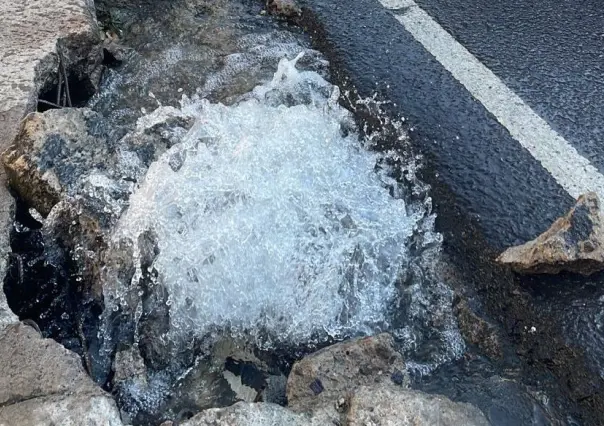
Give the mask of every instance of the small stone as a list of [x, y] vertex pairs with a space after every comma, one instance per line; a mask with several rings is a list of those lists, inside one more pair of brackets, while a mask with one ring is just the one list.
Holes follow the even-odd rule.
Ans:
[[584, 275], [589, 275], [604, 269], [604, 225], [601, 219], [600, 208], [600, 201], [596, 193], [590, 192], [579, 197], [576, 204], [568, 214], [556, 220], [550, 229], [535, 239], [522, 245], [509, 248], [498, 257], [497, 261], [502, 264], [510, 266], [515, 272], [526, 274], [537, 274], [541, 273], [554, 274], [564, 271], [572, 272]]
[[396, 370], [392, 373], [391, 378], [392, 382], [396, 384], [397, 385], [402, 386], [404, 383], [405, 377], [404, 375], [401, 371], [397, 370]]
[[315, 395], [317, 395], [323, 392], [324, 388], [320, 380], [319, 379], [315, 379], [309, 386]]
[[126, 349], [120, 350], [116, 352], [112, 368], [114, 372], [113, 383], [118, 383], [125, 380], [131, 379], [135, 379], [142, 385], [146, 385], [146, 369], [144, 363], [137, 346], [133, 346]]
[[274, 15], [290, 19], [300, 16], [302, 12], [300, 7], [296, 4], [294, 0], [267, 0], [267, 6], [268, 12]]
[[330, 401], [330, 406], [334, 407], [336, 401], [346, 396], [349, 391], [361, 385], [372, 384], [388, 383], [393, 374], [398, 371], [401, 384], [406, 387], [408, 382], [405, 363], [401, 354], [396, 351], [392, 337], [387, 332], [375, 336], [353, 339], [330, 346], [316, 352], [295, 363], [288, 378], [287, 389], [287, 398], [289, 407], [296, 411], [312, 411], [319, 401]]

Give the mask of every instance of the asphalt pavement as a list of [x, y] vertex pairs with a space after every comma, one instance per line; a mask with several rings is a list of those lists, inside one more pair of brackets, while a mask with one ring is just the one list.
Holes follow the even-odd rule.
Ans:
[[557, 131], [569, 141], [603, 173], [604, 167], [604, 4], [597, 0], [552, 0], [541, 2], [522, 0], [487, 1], [481, 0], [416, 0], [417, 3], [481, 61], [497, 75]]
[[[578, 195], [592, 190], [604, 197], [604, 8], [599, 0], [554, 0], [543, 2], [528, 0], [298, 0], [305, 9], [303, 22], [317, 47], [326, 53], [334, 71], [335, 83], [355, 87], [363, 98], [377, 94], [381, 100], [390, 101], [390, 114], [405, 117], [411, 142], [426, 158], [425, 180], [431, 184], [437, 215], [437, 229], [444, 234], [444, 253], [460, 268], [467, 283], [479, 295], [488, 315], [497, 319], [527, 363], [523, 375], [546, 370], [545, 377], [553, 377], [572, 401], [582, 408], [566, 419], [568, 424], [604, 424], [602, 307], [604, 302], [603, 273], [587, 278], [567, 274], [532, 278], [517, 276], [495, 266], [492, 259], [505, 248], [535, 238], [572, 207]], [[521, 336], [529, 329], [538, 331], [528, 339]], [[521, 424], [503, 421], [496, 424]]]
[[[604, 99], [603, 84], [604, 10], [597, 1], [574, 2], [558, 0], [545, 4], [524, 0], [485, 2], [481, 0], [421, 0], [416, 3], [408, 0], [352, 0], [301, 0], [320, 27], [312, 33], [336, 66], [365, 97], [376, 93], [396, 105], [391, 111], [408, 119], [411, 140], [427, 157], [439, 180], [450, 189], [460, 207], [478, 224], [489, 244], [497, 250], [532, 239], [547, 229], [556, 218], [568, 211], [578, 193], [584, 190], [596, 190], [594, 181], [602, 182], [604, 163], [602, 128], [604, 121]], [[489, 92], [494, 80], [508, 94], [494, 101]], [[477, 66], [468, 68], [466, 57], [457, 53], [456, 48], [464, 49]], [[439, 41], [436, 27], [452, 40]], [[539, 130], [526, 132], [537, 123]], [[524, 114], [533, 117], [522, 122]]]

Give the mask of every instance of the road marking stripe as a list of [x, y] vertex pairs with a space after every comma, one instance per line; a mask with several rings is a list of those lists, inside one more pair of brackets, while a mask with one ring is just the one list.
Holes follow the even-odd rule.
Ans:
[[595, 191], [604, 201], [604, 177], [585, 157], [581, 156], [573, 146], [555, 131], [496, 76], [447, 32], [412, 0], [379, 0], [383, 6], [394, 11], [396, 18], [412, 36], [424, 46], [478, 101], [482, 103], [524, 148], [528, 150], [569, 194], [575, 198], [588, 191]]

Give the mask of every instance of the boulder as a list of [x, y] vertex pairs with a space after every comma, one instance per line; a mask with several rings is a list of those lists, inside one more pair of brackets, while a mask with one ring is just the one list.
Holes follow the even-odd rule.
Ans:
[[325, 424], [337, 424], [349, 426], [411, 425], [415, 426], [448, 425], [489, 425], [482, 412], [472, 405], [453, 402], [444, 396], [428, 394], [408, 389], [408, 378], [404, 361], [401, 355], [396, 351], [392, 337], [387, 332], [376, 336], [350, 340], [328, 347], [306, 357], [294, 365], [288, 379], [287, 393], [289, 406], [292, 411], [310, 414], [312, 419], [320, 420]]
[[489, 423], [480, 410], [469, 404], [454, 402], [444, 396], [427, 394], [419, 391], [404, 390], [390, 385], [376, 386], [361, 386], [348, 401], [344, 420], [340, 423], [347, 426], [388, 426], [392, 425], [403, 426], [456, 426], [460, 425], [469, 426], [488, 426]]
[[330, 346], [316, 352], [295, 363], [288, 378], [287, 389], [287, 395], [289, 406], [295, 411], [312, 411], [316, 407], [328, 401], [335, 402], [345, 398], [347, 394], [361, 385], [387, 383], [395, 383], [401, 386], [408, 386], [408, 379], [405, 363], [402, 355], [395, 350], [392, 337], [386, 333], [374, 336], [354, 339]]
[[91, 426], [122, 426], [123, 424], [113, 401], [110, 397], [86, 394], [67, 395], [42, 397], [14, 404], [0, 408], [0, 425], [31, 426], [78, 426], [82, 425]]
[[96, 22], [93, 3], [88, 0], [52, 0], [22, 1], [0, 0], [0, 14], [10, 19], [4, 19], [0, 29], [0, 78], [0, 150], [4, 150], [12, 141], [19, 129], [20, 122], [25, 115], [35, 110], [39, 92], [57, 80], [59, 67], [59, 50], [65, 67], [73, 82], [96, 73], [102, 61], [102, 52], [97, 46], [100, 41], [100, 35]]
[[514, 271], [524, 274], [534, 274], [541, 273], [554, 274], [565, 271], [581, 274], [586, 276], [604, 269], [604, 227], [600, 213], [600, 202], [596, 193], [591, 192], [581, 196], [568, 214], [560, 218], [544, 233], [535, 239], [522, 245], [509, 248], [498, 257], [497, 261], [502, 264], [510, 266]]
[[152, 117], [142, 121], [135, 130], [127, 135], [127, 128], [113, 125], [102, 115], [87, 108], [64, 108], [32, 113], [25, 118], [13, 143], [2, 155], [2, 161], [12, 187], [26, 203], [44, 216], [48, 215], [54, 206], [67, 197], [81, 196], [87, 199], [91, 211], [106, 222], [119, 217], [136, 183], [143, 177], [149, 165], [178, 140], [177, 134], [182, 136], [192, 124], [192, 119], [175, 114], [169, 115], [174, 109], [168, 107], [155, 111], [161, 117], [157, 123]]
[[229, 407], [223, 408], [215, 408], [203, 411], [180, 425], [184, 426], [274, 426], [278, 425], [297, 426], [323, 426], [332, 424], [329, 420], [305, 414], [294, 413], [286, 408], [272, 403], [252, 403], [240, 402]]
[[82, 367], [79, 357], [66, 349], [53, 340], [43, 338], [31, 327], [21, 324], [7, 326], [0, 334], [0, 415], [0, 424], [25, 426], [56, 425], [78, 425], [82, 424], [118, 426], [122, 424], [116, 407], [111, 397], [94, 384]]
[[111, 155], [106, 135], [96, 136], [100, 132], [92, 132], [93, 123], [101, 122], [101, 118], [90, 110], [65, 108], [60, 110], [50, 110], [43, 113], [33, 113], [27, 116], [13, 144], [1, 156], [10, 184], [27, 203], [46, 217], [52, 208], [67, 195], [74, 195], [82, 183], [83, 179], [99, 168], [105, 169], [104, 163]]

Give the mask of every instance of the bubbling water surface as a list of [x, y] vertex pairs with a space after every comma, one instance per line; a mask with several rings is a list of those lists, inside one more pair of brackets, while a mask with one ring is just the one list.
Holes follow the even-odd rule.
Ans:
[[251, 336], [264, 345], [275, 343], [305, 344], [317, 339], [378, 332], [390, 328], [390, 310], [398, 294], [397, 284], [409, 257], [408, 242], [427, 212], [409, 207], [398, 191], [388, 191], [398, 185], [385, 171], [375, 172], [381, 155], [368, 151], [355, 129], [349, 112], [338, 105], [339, 90], [313, 71], [298, 71], [295, 65], [300, 56], [293, 60], [282, 59], [271, 82], [259, 86], [231, 107], [197, 98], [183, 98], [180, 109], [164, 106], [139, 120], [139, 127], [173, 116], [193, 117], [196, 123], [182, 139], [151, 166], [141, 187], [133, 194], [116, 236], [136, 240], [140, 234], [152, 229], [159, 241], [159, 253], [153, 265], [163, 286], [168, 289], [172, 333], [195, 331], [199, 336], [221, 327], [236, 335]]

